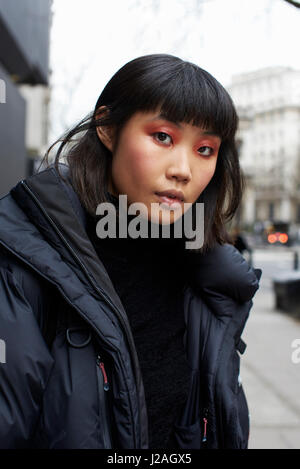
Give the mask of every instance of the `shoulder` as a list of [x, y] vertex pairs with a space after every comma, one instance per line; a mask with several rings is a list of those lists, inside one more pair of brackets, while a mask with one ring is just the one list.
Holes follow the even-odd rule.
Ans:
[[214, 291], [232, 298], [240, 302], [250, 301], [259, 287], [259, 281], [261, 274], [260, 269], [253, 269], [239, 252], [233, 245], [227, 244], [222, 245], [217, 243], [214, 247], [205, 253], [189, 253], [187, 258], [190, 280], [193, 286], [197, 289]]
[[47, 281], [42, 278], [41, 276], [11, 253], [1, 246], [0, 247], [0, 295], [3, 301], [3, 295], [7, 298], [12, 296], [26, 302], [30, 307], [39, 324], [41, 323], [43, 314], [48, 307], [49, 302], [53, 295], [52, 288]]

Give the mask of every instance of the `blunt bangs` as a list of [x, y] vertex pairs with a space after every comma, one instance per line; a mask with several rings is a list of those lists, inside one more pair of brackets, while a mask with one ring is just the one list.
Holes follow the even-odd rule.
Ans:
[[[218, 81], [210, 74], [196, 65], [176, 57], [163, 54], [154, 54], [138, 59], [139, 73], [136, 73], [136, 60], [131, 61], [127, 66], [127, 84], [126, 95], [121, 98], [123, 87], [119, 87], [120, 93], [118, 97], [118, 103], [111, 103], [111, 111], [120, 106], [120, 97], [123, 106], [127, 108], [127, 117], [137, 111], [152, 112], [157, 111], [169, 120], [178, 123], [182, 122], [198, 126], [216, 133], [223, 141], [233, 138], [237, 129], [238, 119], [233, 103], [228, 93]], [[95, 108], [103, 104], [108, 104], [108, 100], [104, 89]], [[128, 83], [131, 83], [130, 102], [128, 98]], [[128, 79], [132, 73], [132, 80]]]

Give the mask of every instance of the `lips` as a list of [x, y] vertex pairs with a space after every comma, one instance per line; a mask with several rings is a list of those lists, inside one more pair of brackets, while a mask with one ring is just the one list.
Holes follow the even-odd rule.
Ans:
[[184, 195], [182, 191], [179, 191], [171, 189], [172, 190], [161, 191], [163, 192], [156, 192], [156, 196], [157, 195], [163, 199], [164, 199], [170, 203], [175, 202], [184, 202]]

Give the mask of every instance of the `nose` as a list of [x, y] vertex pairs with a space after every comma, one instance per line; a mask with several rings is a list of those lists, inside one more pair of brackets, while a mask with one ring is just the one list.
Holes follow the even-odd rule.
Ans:
[[191, 171], [189, 157], [188, 152], [184, 149], [179, 150], [171, 156], [171, 159], [168, 165], [166, 173], [167, 178], [174, 179], [179, 181], [186, 182], [190, 181], [192, 176]]

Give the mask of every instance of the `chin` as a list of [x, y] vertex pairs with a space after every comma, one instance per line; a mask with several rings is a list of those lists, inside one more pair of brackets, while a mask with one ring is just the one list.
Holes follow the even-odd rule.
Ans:
[[157, 224], [164, 225], [169, 225], [174, 223], [178, 220], [183, 216], [183, 214], [180, 209], [176, 211], [168, 210], [163, 210], [161, 211], [156, 211], [149, 216], [149, 221], [150, 221]]

